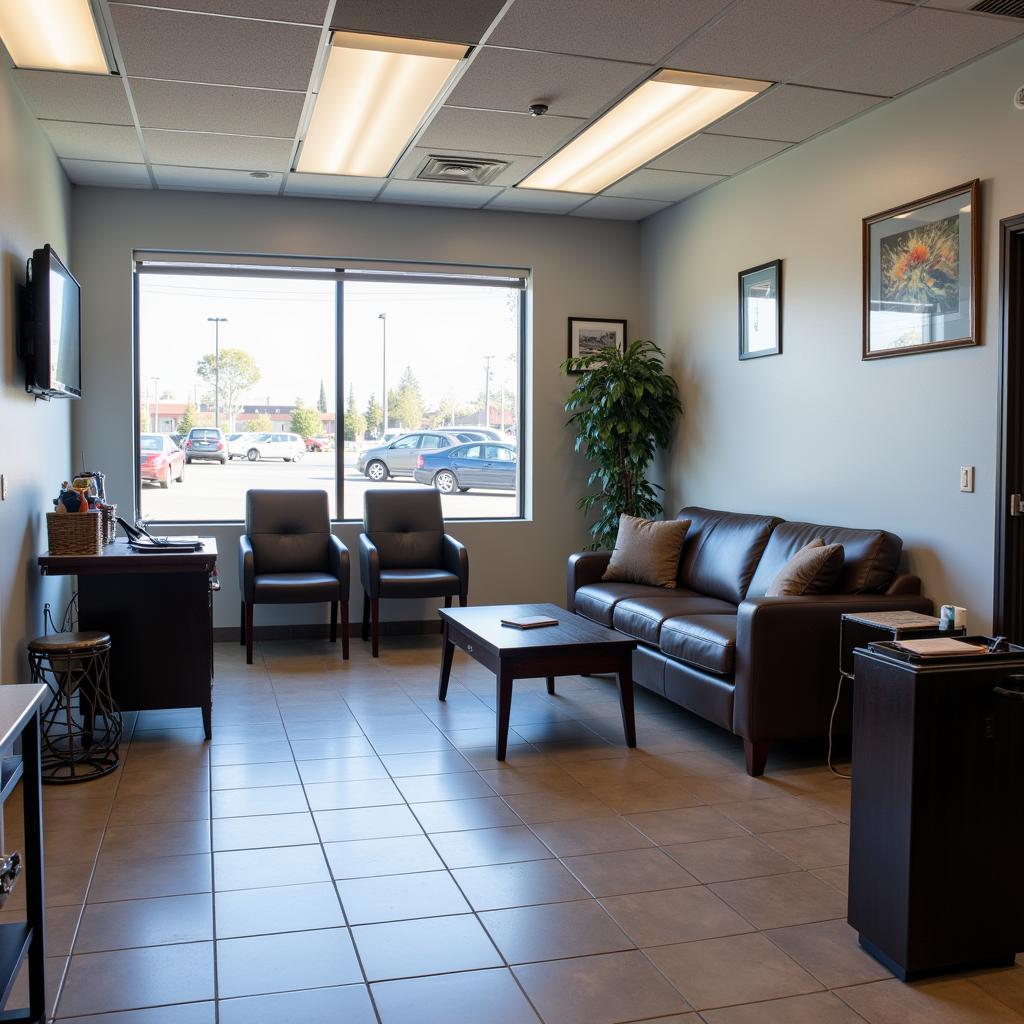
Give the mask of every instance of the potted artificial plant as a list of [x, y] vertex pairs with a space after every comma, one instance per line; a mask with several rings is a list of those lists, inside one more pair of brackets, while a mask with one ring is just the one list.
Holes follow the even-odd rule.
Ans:
[[579, 375], [564, 408], [571, 414], [568, 423], [576, 429], [575, 448], [594, 466], [586, 482], [597, 490], [580, 498], [577, 507], [588, 513], [597, 505], [597, 519], [590, 528], [595, 548], [611, 549], [615, 542], [621, 513], [653, 520], [663, 512], [658, 493], [662, 488], [645, 477], [657, 449], [667, 447], [682, 409], [675, 380], [664, 369], [662, 351], [650, 340], [636, 340], [624, 349], [610, 347], [564, 361], [563, 369]]

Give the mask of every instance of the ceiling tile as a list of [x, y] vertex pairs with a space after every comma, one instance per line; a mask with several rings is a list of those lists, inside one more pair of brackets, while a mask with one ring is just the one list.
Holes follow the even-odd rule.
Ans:
[[144, 162], [134, 127], [42, 120], [40, 124], [50, 140], [58, 157], [72, 159], [100, 160], [131, 163]]
[[413, 148], [400, 160], [391, 177], [402, 179], [415, 179], [418, 172], [427, 158], [432, 155], [442, 155], [456, 158], [470, 156], [482, 157], [486, 159], [502, 159], [508, 162], [509, 166], [498, 174], [495, 179], [487, 184], [503, 186], [515, 184], [523, 178], [540, 163], [540, 158], [509, 155], [489, 154], [470, 151], [458, 151], [434, 148]]
[[493, 44], [536, 50], [635, 61], [647, 64], [661, 63], [663, 55], [682, 42], [725, 7], [731, 0], [585, 0], [517, 0], [487, 41]]
[[1024, 34], [1024, 19], [988, 18], [974, 15], [918, 8], [901, 18], [876, 30], [852, 46], [806, 73], [797, 76], [801, 83], [813, 85], [824, 85], [861, 92], [871, 91], [893, 96], [994, 48]]
[[588, 196], [579, 194], [541, 190], [508, 188], [487, 205], [488, 210], [512, 210], [524, 212], [536, 212], [558, 214], [567, 213], [587, 200]]
[[375, 197], [387, 179], [365, 177], [291, 173], [287, 178], [285, 189], [286, 195], [323, 197], [369, 201]]
[[442, 3], [431, 0], [338, 0], [331, 24], [335, 28], [397, 36], [477, 44], [504, 4], [505, 0], [446, 0]]
[[603, 195], [608, 196], [676, 202], [714, 184], [722, 179], [722, 175], [697, 174], [663, 170], [641, 169], [627, 176], [606, 190]]
[[449, 107], [442, 107], [417, 143], [421, 148], [462, 150], [482, 153], [545, 156], [579, 129], [583, 121], [550, 115], [538, 118], [523, 114]]
[[494, 187], [417, 181], [402, 181], [390, 180], [377, 201], [381, 202], [389, 202], [478, 208], [497, 195], [500, 189]]
[[70, 179], [74, 184], [129, 188], [152, 188], [151, 181], [146, 166], [142, 164], [121, 163], [100, 161], [65, 159], [62, 164]]
[[672, 205], [671, 203], [635, 199], [598, 196], [581, 205], [568, 215], [611, 219], [639, 221]]
[[723, 17], [669, 56], [664, 65], [678, 69], [777, 81], [786, 79], [816, 62], [822, 54], [848, 43], [862, 33], [907, 10], [904, 6], [875, 0], [740, 0]]
[[653, 162], [650, 166], [659, 169], [726, 175], [734, 174], [787, 148], [789, 143], [709, 134], [705, 133], [690, 139]]
[[786, 85], [771, 90], [737, 112], [714, 124], [714, 133], [791, 142], [799, 142], [884, 101], [881, 97]]
[[22, 69], [11, 69], [17, 84], [37, 117], [56, 120], [125, 125], [132, 125], [132, 119], [122, 79], [117, 76], [100, 76]]
[[519, 50], [510, 50], [485, 47], [471, 64], [447, 100], [451, 105], [523, 112], [533, 103], [547, 103], [551, 115], [591, 117], [648, 74], [654, 68], [618, 62]]
[[142, 133], [151, 162], [168, 165], [233, 169], [253, 169], [271, 171], [287, 171], [292, 145], [291, 140], [275, 139], [223, 134], [199, 133], [147, 129]]
[[329, 0], [130, 0], [136, 6], [164, 8], [214, 14], [306, 24], [322, 25]]
[[130, 76], [212, 84], [235, 85], [306, 92], [320, 37], [320, 30], [311, 27], [177, 12], [112, 3], [111, 9], [127, 72]]
[[270, 174], [268, 178], [253, 178], [248, 170], [226, 170], [218, 168], [202, 168], [169, 166], [154, 164], [153, 169], [159, 186], [164, 189], [239, 192], [276, 193], [280, 188], [282, 175], [277, 173]]
[[303, 93], [251, 89], [223, 86], [200, 85], [144, 79], [132, 79], [130, 85], [141, 125], [145, 127], [265, 136], [293, 139], [296, 132], [305, 97]]

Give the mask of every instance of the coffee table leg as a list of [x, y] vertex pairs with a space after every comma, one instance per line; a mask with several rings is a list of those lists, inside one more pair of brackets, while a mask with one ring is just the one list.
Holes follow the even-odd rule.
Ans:
[[547, 692], [550, 696], [555, 694], [555, 678], [552, 676], [547, 676], [546, 681]]
[[622, 659], [617, 674], [620, 704], [624, 731], [627, 746], [633, 749], [636, 745], [636, 739], [632, 671], [632, 657], [631, 652]]
[[446, 699], [454, 651], [454, 645], [449, 638], [449, 627], [446, 621], [443, 631], [443, 641], [442, 658], [439, 677], [438, 698], [441, 702]]
[[513, 680], [511, 672], [499, 664], [499, 670], [496, 676], [497, 690], [496, 747], [496, 759], [503, 762], [506, 758], [507, 740], [509, 727]]

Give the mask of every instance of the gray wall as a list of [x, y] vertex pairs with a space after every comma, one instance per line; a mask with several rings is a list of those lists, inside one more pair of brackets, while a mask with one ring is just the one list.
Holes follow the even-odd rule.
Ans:
[[[631, 335], [638, 336], [642, 295], [639, 265], [639, 230], [636, 224], [576, 218], [288, 198], [74, 188], [72, 266], [83, 285], [85, 399], [74, 410], [74, 450], [84, 449], [90, 462], [106, 470], [113, 499], [127, 509], [132, 503], [132, 249], [170, 249], [436, 261], [530, 267], [533, 271], [527, 371], [530, 380], [529, 507], [527, 522], [458, 523], [451, 531], [470, 548], [472, 603], [492, 603], [523, 600], [564, 601], [565, 558], [587, 542], [586, 525], [573, 503], [584, 488], [584, 469], [572, 446], [562, 406], [570, 385], [557, 368], [565, 356], [568, 315], [628, 318]], [[215, 624], [234, 626], [238, 621], [237, 526], [213, 529], [219, 543], [223, 589], [216, 599]], [[256, 623], [320, 621], [320, 608], [259, 609]], [[402, 602], [382, 609], [384, 619], [433, 619], [430, 603]], [[340, 524], [336, 531], [355, 554], [358, 527]], [[360, 593], [354, 568], [353, 601]]]
[[[673, 453], [663, 466], [672, 506], [687, 502], [843, 525], [887, 527], [905, 538], [909, 568], [924, 577], [925, 592], [937, 602], [968, 606], [972, 628], [989, 629], [992, 604], [998, 344], [998, 221], [1024, 211], [1024, 112], [1013, 109], [1012, 94], [1024, 81], [1024, 43], [1018, 43], [643, 222], [643, 270], [648, 292], [647, 321], [681, 383], [686, 412]], [[982, 180], [982, 347], [861, 362], [861, 218], [977, 177]], [[784, 355], [740, 363], [737, 357], [737, 271], [777, 258], [783, 258]], [[976, 465], [976, 493], [959, 493], [959, 466]]]
[[25, 262], [34, 249], [49, 241], [65, 259], [68, 251], [69, 186], [49, 144], [4, 68], [0, 72], [0, 286], [0, 319], [3, 341], [0, 378], [0, 472], [7, 476], [10, 497], [0, 504], [0, 682], [28, 682], [25, 640], [42, 632], [42, 606], [48, 600], [61, 612], [69, 590], [64, 580], [41, 580], [34, 560], [46, 546], [45, 518], [62, 480], [70, 476], [70, 401], [38, 402], [25, 392], [25, 370], [16, 353], [18, 289], [24, 284]]

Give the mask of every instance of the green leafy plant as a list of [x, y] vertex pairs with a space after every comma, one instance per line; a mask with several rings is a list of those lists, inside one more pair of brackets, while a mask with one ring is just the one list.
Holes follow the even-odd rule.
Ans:
[[588, 514], [596, 505], [599, 513], [591, 528], [595, 548], [612, 549], [616, 538], [619, 518], [622, 513], [652, 520], [661, 514], [660, 486], [649, 481], [645, 474], [658, 449], [668, 447], [682, 407], [675, 380], [665, 372], [662, 352], [651, 340], [636, 340], [623, 351], [611, 347], [564, 361], [563, 370], [580, 374], [564, 408], [571, 414], [567, 423], [576, 429], [575, 449], [594, 465], [586, 483], [597, 490], [580, 498], [577, 506]]

